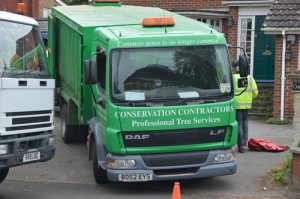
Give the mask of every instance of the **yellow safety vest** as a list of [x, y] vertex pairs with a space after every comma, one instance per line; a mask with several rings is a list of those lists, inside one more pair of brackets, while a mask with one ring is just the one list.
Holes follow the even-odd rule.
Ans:
[[[245, 91], [245, 87], [238, 88], [238, 80], [240, 77], [240, 75], [238, 74], [234, 74], [233, 77], [235, 84], [234, 83], [235, 89], [236, 108], [237, 109], [251, 109], [252, 105], [252, 101], [258, 96], [258, 89], [255, 81], [253, 77], [250, 75], [247, 76], [248, 82], [248, 86], [246, 90]], [[238, 94], [243, 93], [240, 95]], [[239, 96], [236, 96], [237, 95]]]

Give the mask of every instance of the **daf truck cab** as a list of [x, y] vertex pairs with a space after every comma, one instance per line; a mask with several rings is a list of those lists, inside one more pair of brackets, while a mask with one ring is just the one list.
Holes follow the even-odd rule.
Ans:
[[53, 130], [54, 128], [54, 90], [55, 84], [53, 79], [51, 79], [47, 71], [47, 66], [45, 50], [42, 38], [39, 29], [37, 21], [31, 18], [24, 16], [7, 12], [0, 11], [0, 108], [0, 182], [2, 182], [6, 177], [10, 167], [49, 160], [54, 156], [55, 151]]
[[88, 140], [89, 159], [93, 161], [93, 169], [96, 182], [100, 184], [108, 182], [126, 182], [172, 180], [230, 175], [236, 172], [237, 164], [233, 149], [237, 141], [237, 123], [235, 117], [235, 105], [232, 75], [227, 43], [223, 35], [206, 24], [157, 8], [122, 5], [119, 1], [94, 0], [90, 5], [53, 7], [49, 16], [49, 60], [51, 72], [56, 80], [60, 92], [61, 112], [61, 137], [65, 143]]

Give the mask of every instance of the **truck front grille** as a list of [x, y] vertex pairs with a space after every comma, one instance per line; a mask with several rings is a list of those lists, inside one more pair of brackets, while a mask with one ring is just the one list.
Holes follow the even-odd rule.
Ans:
[[21, 152], [26, 151], [32, 149], [37, 149], [42, 146], [42, 142], [43, 140], [41, 139], [39, 140], [35, 140], [20, 142], [19, 147], [19, 151]]
[[141, 147], [164, 146], [172, 146], [181, 145], [196, 144], [200, 144], [218, 142], [224, 142], [226, 134], [226, 126], [221, 126], [219, 127], [210, 127], [206, 128], [188, 129], [175, 130], [157, 131], [145, 131], [141, 132], [135, 131], [127, 132], [123, 132], [122, 135], [123, 140], [126, 147]]
[[50, 120], [50, 116], [40, 116], [38, 117], [34, 117], [18, 118], [14, 118], [12, 119], [12, 123], [13, 125], [20, 124], [35, 123], [45, 122], [49, 122]]
[[207, 159], [209, 154], [209, 151], [200, 151], [196, 152], [176, 153], [161, 154], [157, 154], [153, 155], [153, 154], [146, 155], [142, 155], [145, 164], [150, 167], [154, 167], [173, 166], [194, 165], [199, 164], [206, 162]]
[[34, 129], [38, 128], [51, 127], [52, 124], [50, 122], [49, 124], [45, 124], [33, 125], [22, 126], [12, 127], [6, 127], [6, 131], [10, 131], [23, 130]]
[[154, 175], [161, 176], [176, 175], [193, 174], [198, 172], [199, 171], [199, 167], [194, 167], [190, 168], [184, 168], [174, 169], [158, 170], [154, 170], [152, 171], [156, 174]]
[[5, 114], [8, 119], [11, 120], [11, 124], [8, 122], [5, 128], [5, 131], [10, 132], [14, 131], [27, 130], [43, 128], [51, 127], [53, 126], [52, 115], [52, 110], [41, 110], [39, 111], [33, 111], [13, 112], [6, 112]]
[[46, 114], [50, 114], [53, 112], [50, 110], [46, 110], [42, 111], [34, 111], [18, 112], [7, 112], [6, 115], [8, 117], [15, 116], [19, 116], [34, 115], [39, 115]]

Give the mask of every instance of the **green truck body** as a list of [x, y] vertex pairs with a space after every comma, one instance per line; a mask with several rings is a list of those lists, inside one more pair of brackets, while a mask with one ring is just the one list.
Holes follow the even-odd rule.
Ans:
[[[236, 162], [232, 147], [236, 145], [237, 137], [237, 124], [235, 118], [234, 98], [229, 56], [226, 41], [222, 35], [207, 25], [191, 19], [155, 7], [140, 7], [120, 5], [121, 4], [94, 3], [94, 5], [62, 6], [52, 8], [49, 18], [49, 55], [50, 71], [60, 88], [62, 121], [62, 135], [65, 142], [69, 142], [84, 138], [87, 134], [87, 124], [90, 130], [88, 135], [89, 157], [93, 159], [95, 179], [99, 184], [108, 181], [138, 181], [184, 179], [234, 174], [236, 170]], [[175, 19], [175, 26], [142, 27], [143, 19], [152, 17], [171, 17]], [[96, 64], [98, 83], [88, 85], [85, 80], [85, 60]]]

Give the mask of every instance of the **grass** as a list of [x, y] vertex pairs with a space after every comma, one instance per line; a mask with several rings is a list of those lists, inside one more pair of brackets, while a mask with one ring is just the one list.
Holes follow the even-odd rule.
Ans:
[[268, 173], [274, 181], [278, 182], [283, 185], [287, 185], [288, 183], [288, 177], [291, 171], [292, 167], [292, 157], [289, 153], [289, 155], [287, 155], [285, 162], [281, 165], [274, 168]]
[[278, 120], [274, 118], [270, 118], [265, 122], [268, 124], [283, 125], [289, 124], [289, 121], [287, 120], [281, 120], [283, 121], [279, 120]]

